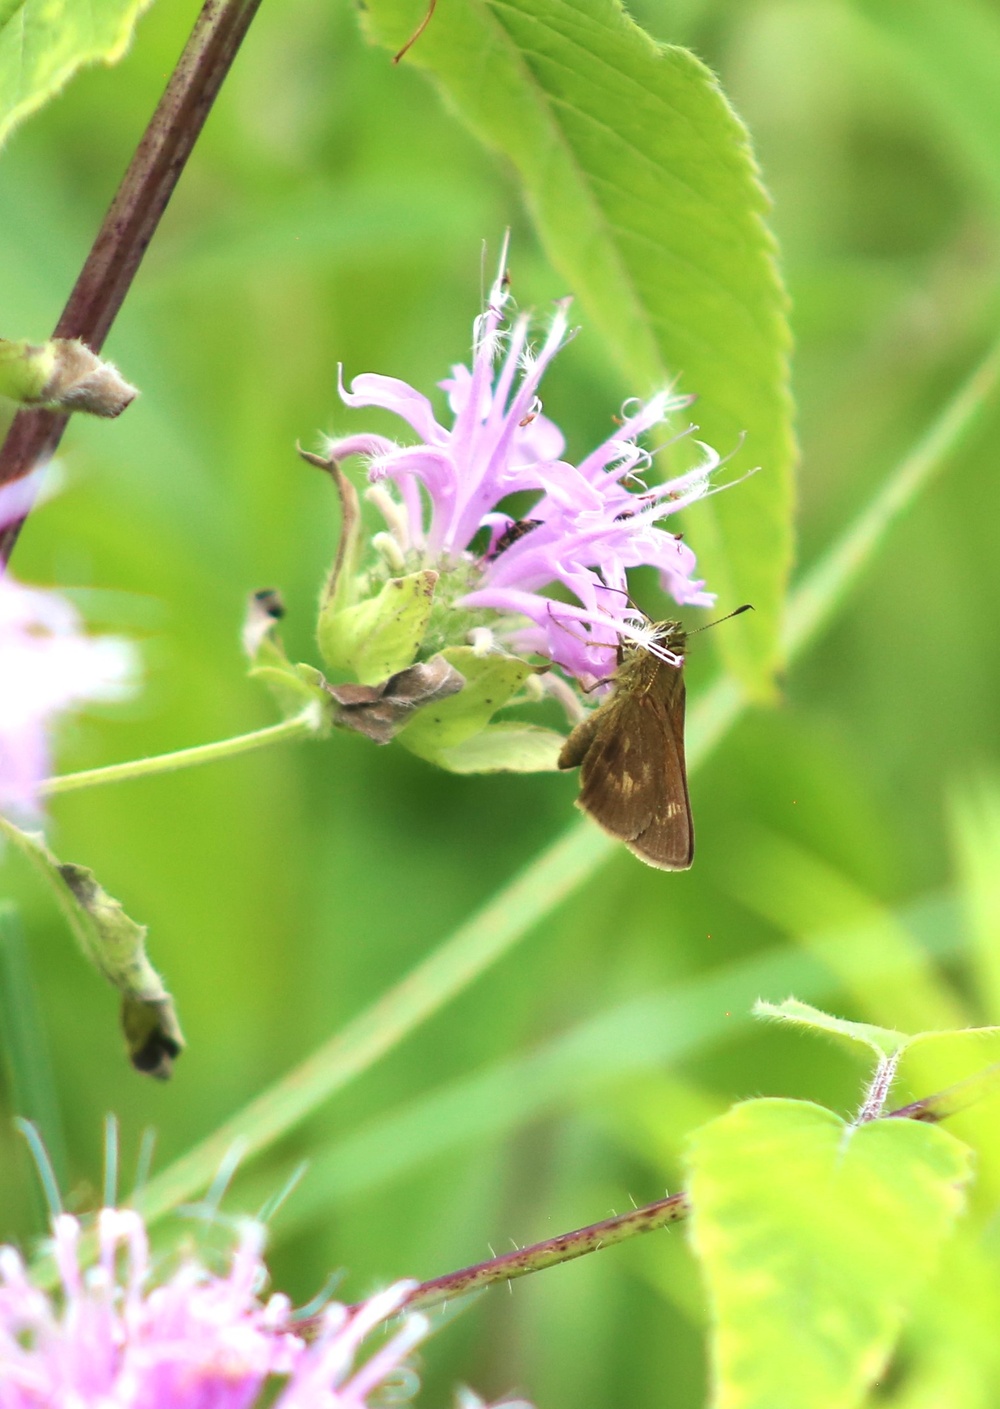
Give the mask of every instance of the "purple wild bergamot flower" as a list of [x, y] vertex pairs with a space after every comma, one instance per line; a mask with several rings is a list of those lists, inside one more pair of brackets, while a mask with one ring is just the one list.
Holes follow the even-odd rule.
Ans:
[[[401, 445], [381, 434], [362, 432], [327, 440], [325, 456], [302, 454], [330, 473], [342, 502], [342, 532], [337, 557], [322, 597], [316, 636], [333, 684], [308, 665], [291, 666], [270, 623], [256, 614], [248, 640], [255, 672], [273, 685], [286, 710], [308, 695], [325, 719], [384, 744], [394, 737], [413, 752], [455, 772], [555, 770], [565, 737], [517, 718], [493, 722], [498, 710], [554, 696], [574, 721], [583, 713], [573, 682], [589, 692], [614, 676], [620, 644], [627, 639], [676, 666], [680, 661], [629, 598], [627, 573], [644, 565], [657, 569], [664, 590], [680, 605], [710, 606], [714, 599], [697, 576], [694, 552], [663, 524], [676, 512], [712, 492], [719, 455], [699, 442], [701, 463], [661, 484], [650, 473], [659, 446], [645, 449], [640, 440], [691, 401], [669, 389], [627, 407], [615, 433], [576, 465], [565, 459], [563, 433], [543, 413], [538, 393], [543, 374], [569, 336], [568, 300], [559, 304], [538, 350], [531, 346], [528, 314], [510, 316], [505, 246], [485, 312], [475, 322], [471, 366], [456, 366], [440, 385], [447, 395], [452, 425], [440, 423], [427, 397], [400, 379], [366, 373], [339, 389], [347, 407], [388, 409], [410, 426], [418, 443]], [[380, 512], [386, 527], [372, 537], [368, 565], [361, 564], [360, 505], [341, 462], [360, 456], [367, 470], [366, 498]], [[691, 434], [690, 425], [665, 444]]]
[[[621, 636], [650, 644], [645, 619], [629, 602], [626, 571], [646, 564], [657, 568], [663, 588], [681, 605], [710, 606], [715, 599], [695, 575], [695, 554], [679, 537], [660, 526], [663, 520], [709, 492], [719, 456], [705, 445], [702, 464], [667, 483], [647, 485], [640, 476], [653, 462], [638, 440], [692, 400], [665, 390], [627, 412], [617, 432], [576, 466], [563, 459], [564, 435], [542, 412], [538, 390], [543, 374], [569, 335], [566, 300], [559, 305], [539, 351], [530, 348], [528, 315], [504, 323], [510, 297], [505, 268], [506, 246], [486, 310], [475, 323], [472, 367], [456, 366], [442, 384], [454, 419], [450, 429], [439, 423], [427, 398], [402, 380], [372, 373], [359, 375], [339, 393], [348, 407], [376, 406], [394, 412], [418, 434], [419, 444], [401, 445], [380, 435], [360, 433], [328, 441], [326, 451], [332, 461], [361, 455], [368, 465], [369, 496], [385, 518], [387, 530], [374, 539], [390, 573], [439, 570], [435, 602], [456, 612], [455, 622], [481, 650], [496, 645], [520, 655], [541, 654], [588, 687], [612, 674]], [[503, 510], [504, 500], [527, 491], [536, 497], [519, 521]], [[549, 592], [561, 586], [574, 601], [555, 600]]]
[[317, 1332], [309, 1344], [297, 1333], [290, 1303], [282, 1294], [262, 1298], [268, 1275], [262, 1258], [263, 1230], [258, 1223], [244, 1222], [226, 1274], [212, 1272], [191, 1252], [178, 1258], [168, 1273], [151, 1259], [146, 1230], [138, 1212], [106, 1207], [97, 1217], [98, 1258], [94, 1266], [85, 1270], [79, 1254], [81, 1224], [68, 1214], [55, 1217], [51, 1247], [61, 1286], [52, 1296], [33, 1283], [20, 1255], [11, 1246], [0, 1248], [0, 1409], [246, 1409], [263, 1402], [275, 1409], [366, 1409], [377, 1390], [416, 1387], [405, 1358], [428, 1333], [428, 1319], [417, 1313], [404, 1314], [397, 1329], [361, 1364], [355, 1362], [369, 1335], [399, 1313], [416, 1283], [400, 1282], [352, 1309], [332, 1302], [315, 1321]]

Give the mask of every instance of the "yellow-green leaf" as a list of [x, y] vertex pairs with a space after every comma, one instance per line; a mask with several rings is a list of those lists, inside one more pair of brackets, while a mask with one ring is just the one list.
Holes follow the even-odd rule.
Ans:
[[111, 65], [123, 56], [131, 40], [135, 24], [152, 0], [0, 0], [0, 145], [16, 125], [56, 94], [80, 68], [99, 61]]
[[962, 1204], [972, 1168], [969, 1148], [942, 1129], [907, 1120], [878, 1120], [852, 1128], [832, 1112], [810, 1103], [777, 1099], [744, 1102], [700, 1129], [691, 1142], [688, 1185], [693, 1205], [692, 1238], [708, 1287], [713, 1323], [711, 1343], [713, 1409], [853, 1409], [883, 1372], [908, 1315], [933, 1271]]

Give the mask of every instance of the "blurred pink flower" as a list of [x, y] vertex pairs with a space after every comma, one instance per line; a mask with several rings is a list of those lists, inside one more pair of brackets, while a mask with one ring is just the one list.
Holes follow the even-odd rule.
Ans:
[[[37, 810], [39, 785], [49, 770], [48, 729], [56, 714], [84, 701], [117, 698], [126, 693], [134, 667], [132, 650], [126, 642], [110, 637], [89, 637], [82, 632], [79, 616], [70, 603], [55, 593], [24, 587], [7, 575], [0, 576], [0, 812], [14, 812], [29, 816]], [[0, 528], [21, 516], [27, 503], [25, 481], [0, 488]]]
[[[80, 1223], [68, 1214], [54, 1220], [52, 1250], [62, 1288], [52, 1297], [32, 1283], [20, 1255], [11, 1247], [0, 1248], [0, 1409], [250, 1409], [264, 1393], [271, 1409], [367, 1409], [370, 1395], [399, 1373], [407, 1355], [428, 1332], [427, 1318], [413, 1313], [359, 1368], [353, 1368], [357, 1352], [368, 1335], [399, 1311], [414, 1283], [400, 1282], [354, 1309], [331, 1303], [323, 1313], [315, 1340], [309, 1345], [295, 1333], [291, 1305], [281, 1294], [261, 1299], [268, 1273], [261, 1257], [263, 1230], [259, 1223], [244, 1223], [226, 1275], [216, 1275], [189, 1254], [158, 1282], [142, 1218], [132, 1210], [106, 1208], [97, 1216], [98, 1260], [86, 1271], [79, 1258]], [[275, 1375], [285, 1382], [275, 1399]]]
[[[475, 323], [471, 367], [456, 366], [442, 385], [453, 417], [451, 428], [440, 425], [427, 398], [402, 380], [367, 372], [339, 390], [348, 407], [374, 406], [391, 411], [409, 424], [421, 443], [402, 446], [379, 434], [360, 433], [328, 441], [327, 453], [338, 461], [354, 454], [366, 458], [373, 502], [379, 506], [408, 570], [420, 564], [464, 575], [464, 591], [454, 606], [509, 616], [494, 628], [519, 653], [542, 653], [586, 683], [613, 674], [619, 637], [638, 639], [649, 649], [647, 623], [628, 598], [626, 570], [647, 564], [658, 569], [662, 586], [681, 605], [710, 606], [715, 598], [695, 576], [695, 554], [678, 536], [659, 526], [669, 516], [712, 491], [711, 476], [720, 463], [717, 453], [702, 444], [703, 460], [696, 468], [665, 483], [646, 485], [638, 476], [652, 464], [652, 454], [640, 446], [638, 438], [690, 404], [692, 398], [663, 391], [624, 414], [618, 431], [576, 466], [561, 458], [566, 444], [559, 428], [542, 414], [537, 392], [543, 374], [568, 337], [567, 300], [558, 306], [540, 350], [530, 348], [528, 315], [503, 326], [508, 299], [505, 246], [486, 310]], [[528, 490], [537, 497], [518, 523], [499, 507], [508, 496]], [[555, 601], [546, 590], [561, 584], [576, 601]], [[488, 533], [486, 551], [472, 552], [473, 539]], [[394, 503], [381, 481], [392, 481], [402, 503]]]

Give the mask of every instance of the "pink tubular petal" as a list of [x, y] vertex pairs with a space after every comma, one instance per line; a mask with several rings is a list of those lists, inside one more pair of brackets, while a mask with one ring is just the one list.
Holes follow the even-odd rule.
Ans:
[[49, 774], [49, 756], [44, 727], [37, 721], [27, 721], [17, 728], [0, 728], [0, 813], [9, 814], [36, 825], [39, 819], [39, 790], [42, 782]]
[[[352, 380], [350, 393], [345, 389], [341, 379], [338, 384], [341, 398], [348, 407], [377, 406], [401, 416], [426, 443], [445, 444], [449, 433], [437, 423], [429, 399], [400, 379], [373, 373], [363, 373]], [[339, 379], [342, 372], [338, 369]]]
[[376, 1389], [394, 1372], [409, 1353], [428, 1336], [431, 1324], [425, 1316], [415, 1313], [408, 1317], [403, 1326], [389, 1342], [369, 1359], [344, 1387], [344, 1393], [362, 1404], [364, 1397]]
[[328, 459], [341, 461], [355, 455], [370, 459], [385, 457], [398, 450], [397, 444], [386, 437], [372, 434], [357, 434], [339, 438], [327, 438], [324, 442], [324, 452]]
[[41, 487], [41, 479], [46, 466], [38, 466], [28, 474], [17, 480], [0, 485], [0, 530], [4, 529], [27, 516], [34, 504]]

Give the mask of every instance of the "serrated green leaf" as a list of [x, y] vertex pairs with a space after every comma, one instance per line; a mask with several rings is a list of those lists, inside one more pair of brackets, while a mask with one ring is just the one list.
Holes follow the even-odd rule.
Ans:
[[111, 65], [123, 56], [131, 40], [135, 24], [152, 0], [58, 0], [0, 0], [0, 146], [15, 126], [56, 94], [79, 68], [99, 61]]
[[790, 997], [778, 1005], [759, 999], [753, 1008], [755, 1015], [825, 1032], [845, 1039], [853, 1044], [861, 1044], [881, 1056], [889, 1057], [905, 1048], [913, 1039], [906, 1034], [894, 1030], [835, 1017], [796, 999]]
[[437, 761], [444, 767], [456, 773], [475, 773], [509, 771], [526, 773], [558, 770], [557, 760], [566, 738], [554, 731], [536, 725], [508, 722], [490, 724], [457, 746], [442, 750]]
[[970, 1150], [945, 1131], [915, 1122], [880, 1120], [852, 1128], [830, 1111], [806, 1102], [765, 1098], [740, 1104], [695, 1134], [689, 1158], [693, 1242], [708, 1285], [714, 1321], [712, 1344], [714, 1409], [852, 1409], [879, 1376], [960, 1212], [971, 1171]]
[[485, 728], [495, 712], [508, 702], [532, 672], [532, 667], [519, 658], [502, 654], [479, 655], [470, 647], [454, 647], [439, 653], [465, 677], [465, 687], [458, 693], [432, 707], [420, 710], [396, 737], [408, 749], [429, 761], [448, 767], [443, 753], [457, 748]]
[[168, 1077], [184, 1043], [171, 996], [145, 954], [146, 927], [136, 923], [125, 912], [120, 903], [103, 890], [90, 869], [61, 861], [48, 849], [42, 834], [24, 832], [0, 816], [0, 830], [31, 862], [48, 883], [65, 918], [84, 955], [122, 995], [121, 1021], [131, 1062], [140, 1071], [161, 1078]]
[[[760, 465], [753, 478], [692, 510], [690, 537], [709, 585], [727, 608], [747, 599], [758, 609], [742, 630], [718, 634], [715, 645], [750, 692], [766, 695], [780, 656], [779, 627], [792, 553], [792, 468], [794, 451], [788, 383], [786, 302], [765, 217], [768, 206], [746, 132], [709, 70], [687, 50], [657, 45], [610, 0], [474, 0], [460, 4], [443, 2], [405, 60], [430, 71], [458, 114], [484, 142], [506, 154], [516, 167], [547, 254], [583, 307], [591, 336], [601, 336], [640, 396], [679, 377], [681, 388], [697, 393], [700, 436], [732, 457], [731, 475]], [[365, 16], [375, 38], [393, 49], [402, 45], [424, 13], [424, 0], [370, 0]]]
[[321, 609], [317, 630], [319, 648], [328, 667], [335, 671], [349, 670], [360, 683], [375, 685], [409, 666], [415, 659], [430, 616], [438, 574], [430, 569], [398, 578], [390, 579], [375, 597], [342, 610], [334, 609], [335, 597]]

